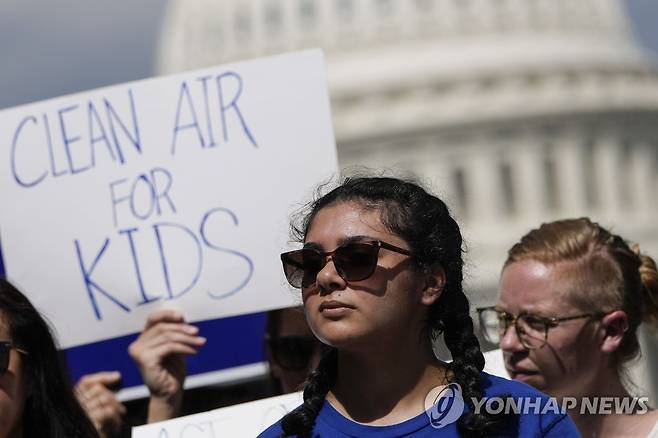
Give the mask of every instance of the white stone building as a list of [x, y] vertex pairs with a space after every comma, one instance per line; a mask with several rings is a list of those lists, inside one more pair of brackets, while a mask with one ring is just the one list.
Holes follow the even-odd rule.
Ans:
[[[469, 248], [468, 282], [475, 305], [492, 303], [506, 251], [523, 233], [549, 219], [587, 215], [638, 243], [650, 254], [658, 258], [658, 66], [633, 42], [622, 1], [616, 0], [240, 0], [171, 1], [164, 23], [158, 71], [169, 73], [226, 62], [318, 46], [325, 49], [333, 115], [340, 164], [411, 170], [423, 177], [450, 202], [462, 225]], [[647, 362], [658, 364], [655, 337], [645, 336]]]

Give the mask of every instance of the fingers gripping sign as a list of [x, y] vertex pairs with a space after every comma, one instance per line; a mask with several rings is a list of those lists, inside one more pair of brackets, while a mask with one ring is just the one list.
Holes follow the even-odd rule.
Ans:
[[126, 412], [126, 408], [118, 400], [114, 392], [111, 388], [115, 387], [120, 383], [121, 373], [114, 371], [112, 372], [100, 372], [83, 376], [75, 386], [75, 392], [77, 397], [87, 414], [98, 431], [101, 437], [106, 437], [116, 432], [120, 431], [123, 423], [122, 417]]
[[182, 314], [174, 310], [166, 310], [156, 311], [149, 316], [144, 329], [138, 338], [130, 345], [128, 350], [130, 355], [138, 366], [143, 379], [151, 394], [148, 417], [148, 422], [158, 421], [174, 417], [179, 413], [182, 396], [183, 385], [186, 375], [185, 355], [195, 355], [199, 348], [205, 344], [206, 339], [198, 335], [198, 328], [186, 323]]

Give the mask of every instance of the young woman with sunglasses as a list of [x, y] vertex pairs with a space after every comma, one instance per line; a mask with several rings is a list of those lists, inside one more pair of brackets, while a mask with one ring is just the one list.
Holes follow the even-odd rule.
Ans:
[[[571, 397], [581, 400], [585, 397], [615, 397], [621, 400], [631, 398], [624, 384], [624, 365], [639, 354], [638, 327], [642, 321], [655, 324], [658, 320], [658, 274], [654, 261], [637, 248], [632, 248], [620, 237], [586, 218], [548, 222], [526, 234], [510, 251], [502, 272], [498, 301], [496, 307], [479, 309], [482, 327], [490, 341], [500, 343], [507, 371], [513, 379], [524, 382], [558, 398]], [[634, 412], [600, 415], [581, 414], [580, 403], [569, 412], [584, 437], [618, 437], [622, 436], [645, 437], [653, 430], [653, 436], [658, 436], [658, 411], [652, 411], [639, 415], [644, 409], [636, 403]]]
[[76, 399], [57, 351], [55, 342], [48, 326], [26, 297], [4, 279], [0, 279], [0, 437], [17, 438], [97, 438], [98, 434]]
[[[540, 415], [475, 412], [474, 400], [497, 395], [546, 397], [526, 386], [482, 373], [484, 362], [469, 313], [469, 303], [462, 289], [462, 240], [459, 228], [443, 202], [414, 183], [391, 178], [348, 178], [338, 187], [311, 203], [299, 226], [293, 228], [294, 236], [305, 245], [303, 249], [282, 254], [285, 275], [292, 286], [300, 288], [308, 322], [315, 335], [330, 347], [304, 387], [304, 404], [263, 432], [262, 437], [289, 436], [456, 436], [578, 436], [573, 424], [566, 415], [554, 414]], [[467, 408], [457, 421], [438, 429], [425, 410], [425, 400], [430, 392], [450, 383], [459, 384]], [[441, 332], [454, 359], [450, 364], [439, 361], [433, 352], [432, 342]]]

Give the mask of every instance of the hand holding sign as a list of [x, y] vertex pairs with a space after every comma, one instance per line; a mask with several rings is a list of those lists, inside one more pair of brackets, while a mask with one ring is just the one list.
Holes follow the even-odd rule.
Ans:
[[110, 388], [120, 382], [121, 378], [121, 374], [117, 372], [100, 372], [82, 377], [75, 387], [76, 396], [102, 438], [110, 436], [121, 429], [123, 422], [122, 416], [126, 414], [126, 408], [118, 400], [115, 394]]
[[183, 315], [179, 312], [172, 310], [161, 310], [149, 316], [144, 330], [135, 342], [130, 345], [129, 352], [139, 369], [151, 395], [147, 422], [160, 421], [178, 416], [182, 399], [183, 383], [186, 376], [185, 355], [195, 354], [198, 348], [205, 344], [206, 339], [198, 335], [198, 330], [195, 326], [186, 324]]

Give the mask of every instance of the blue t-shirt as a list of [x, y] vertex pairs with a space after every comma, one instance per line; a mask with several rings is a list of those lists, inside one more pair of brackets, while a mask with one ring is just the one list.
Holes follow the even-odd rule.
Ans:
[[[494, 412], [505, 409], [510, 412], [511, 420], [506, 428], [499, 436], [508, 437], [581, 437], [571, 419], [561, 409], [554, 399], [525, 384], [482, 373], [482, 385], [484, 396], [479, 407]], [[376, 426], [360, 424], [345, 417], [326, 400], [315, 422], [312, 437], [371, 437], [384, 438], [407, 437], [458, 437], [456, 418], [445, 425], [439, 424], [447, 418], [437, 410], [433, 418], [431, 410], [401, 423], [385, 426]], [[281, 436], [282, 432], [280, 420], [259, 435], [259, 438], [272, 438]], [[468, 406], [466, 406], [459, 412], [468, 411]], [[504, 403], [504, 397], [509, 398]]]

